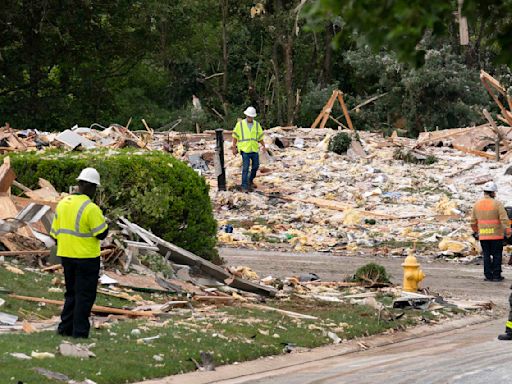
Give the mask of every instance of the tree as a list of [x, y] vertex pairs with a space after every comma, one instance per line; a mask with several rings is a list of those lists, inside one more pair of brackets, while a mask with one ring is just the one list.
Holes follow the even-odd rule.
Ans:
[[[400, 60], [421, 65], [424, 60], [425, 51], [420, 48], [422, 40], [428, 30], [435, 37], [446, 36], [454, 19], [453, 13], [457, 10], [457, 2], [441, 0], [359, 0], [355, 1], [331, 0], [319, 0], [312, 3], [308, 15], [311, 25], [321, 25], [325, 20], [338, 16], [342, 17], [344, 26], [343, 33], [355, 33], [363, 41], [376, 50], [386, 47], [396, 52]], [[481, 28], [477, 35], [481, 37], [486, 36], [485, 43], [496, 50], [495, 62], [511, 65], [512, 59], [512, 0], [477, 0], [475, 1], [465, 1], [462, 12], [474, 26], [479, 23]]]

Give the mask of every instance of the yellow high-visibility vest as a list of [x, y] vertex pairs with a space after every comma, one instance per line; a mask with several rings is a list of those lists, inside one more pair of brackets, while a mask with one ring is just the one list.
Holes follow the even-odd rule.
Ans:
[[260, 124], [255, 120], [253, 120], [253, 125], [250, 130], [246, 119], [245, 119], [237, 123], [233, 131], [233, 135], [237, 140], [237, 147], [239, 151], [248, 153], [255, 152], [259, 152], [259, 146], [258, 142], [263, 139], [263, 130]]
[[57, 206], [50, 233], [51, 236], [57, 240], [57, 256], [73, 258], [92, 258], [100, 256], [100, 240], [95, 237], [105, 231], [108, 227], [102, 212], [100, 208], [85, 195], [78, 194], [68, 196], [61, 200]]

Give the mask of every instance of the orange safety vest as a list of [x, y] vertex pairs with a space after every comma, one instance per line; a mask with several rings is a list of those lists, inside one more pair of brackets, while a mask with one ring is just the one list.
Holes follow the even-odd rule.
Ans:
[[510, 222], [502, 203], [490, 197], [485, 197], [477, 202], [474, 206], [472, 213], [471, 226], [474, 232], [478, 232], [480, 240], [502, 240], [506, 234], [507, 238], [511, 234]]

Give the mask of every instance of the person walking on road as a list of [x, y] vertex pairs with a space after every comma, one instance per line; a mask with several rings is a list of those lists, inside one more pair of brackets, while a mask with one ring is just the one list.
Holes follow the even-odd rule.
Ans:
[[89, 317], [96, 298], [97, 286], [100, 267], [100, 240], [105, 239], [108, 233], [108, 227], [101, 210], [93, 201], [97, 188], [100, 184], [100, 176], [95, 168], [85, 168], [78, 177], [78, 193], [68, 196], [61, 200], [57, 206], [50, 234], [57, 242], [57, 256], [61, 257], [64, 273], [66, 290], [64, 306], [61, 315], [61, 320], [57, 331], [60, 335], [78, 338], [88, 338], [90, 330]]
[[[263, 139], [264, 137], [263, 130], [260, 123], [255, 120], [257, 114], [254, 107], [250, 106], [244, 111], [246, 118], [238, 122], [233, 130], [232, 151], [235, 156], [240, 152], [242, 156], [243, 165], [242, 168], [242, 185], [241, 183], [242, 192], [252, 191], [254, 187], [253, 182], [256, 176], [259, 165], [259, 145], [264, 151], [266, 148]], [[249, 175], [249, 168], [251, 165], [251, 170]]]
[[471, 227], [475, 238], [480, 240], [483, 254], [485, 281], [502, 281], [501, 270], [502, 261], [503, 243], [505, 237], [509, 238], [511, 234], [510, 222], [504, 207], [502, 203], [495, 199], [497, 191], [497, 185], [493, 182], [488, 182], [483, 187], [484, 197], [475, 203], [473, 208], [471, 218]]

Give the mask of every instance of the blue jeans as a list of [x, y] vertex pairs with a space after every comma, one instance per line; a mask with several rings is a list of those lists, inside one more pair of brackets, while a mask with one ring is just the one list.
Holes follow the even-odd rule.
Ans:
[[[248, 189], [249, 186], [253, 181], [256, 176], [257, 171], [259, 167], [259, 152], [253, 152], [249, 153], [241, 152], [242, 157], [243, 161], [242, 172], [242, 189]], [[249, 167], [251, 161], [252, 163], [251, 171], [249, 177]]]

